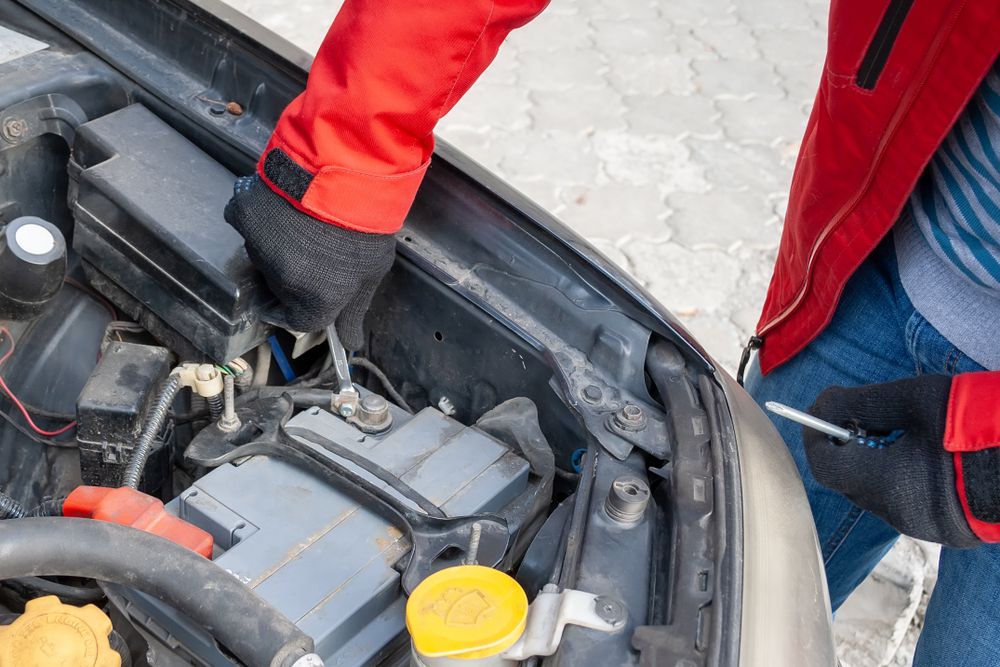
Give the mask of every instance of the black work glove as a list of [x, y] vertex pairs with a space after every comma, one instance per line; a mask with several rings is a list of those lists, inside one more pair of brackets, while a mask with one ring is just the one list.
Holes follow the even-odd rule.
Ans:
[[[803, 428], [806, 455], [815, 478], [823, 485], [841, 493], [856, 505], [880, 517], [900, 532], [913, 537], [960, 548], [972, 547], [982, 543], [971, 529], [958, 494], [953, 453], [944, 450], [944, 437], [952, 378], [944, 375], [928, 375], [883, 384], [867, 385], [853, 388], [831, 387], [823, 391], [809, 411], [814, 416], [853, 430], [862, 429], [868, 435], [843, 443], [811, 429]], [[1000, 514], [1000, 499], [993, 490], [1000, 481], [1000, 448], [963, 454], [964, 486], [972, 506], [976, 495], [983, 515]]]
[[284, 307], [284, 317], [290, 327], [303, 332], [317, 331], [335, 322], [341, 342], [350, 352], [363, 347], [363, 321], [376, 289], [392, 265], [395, 254], [395, 237], [391, 234], [371, 234], [347, 229], [318, 220], [298, 210], [255, 175], [238, 179], [234, 186], [234, 194], [225, 209], [225, 218], [243, 237], [248, 254]]

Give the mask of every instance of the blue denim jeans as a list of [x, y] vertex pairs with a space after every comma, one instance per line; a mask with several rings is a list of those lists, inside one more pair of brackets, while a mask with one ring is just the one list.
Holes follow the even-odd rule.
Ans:
[[[763, 378], [755, 361], [747, 371], [746, 388], [760, 405], [771, 399], [805, 410], [823, 389], [832, 385], [848, 386], [885, 382], [926, 373], [955, 374], [983, 369], [950, 344], [916, 311], [901, 286], [891, 241], [884, 241], [848, 282], [831, 323], [818, 338], [791, 360]], [[939, 579], [931, 599], [914, 660], [915, 667], [1000, 666], [1000, 544], [966, 550], [943, 548], [940, 559]], [[898, 537], [898, 533], [879, 518], [859, 508], [838, 493], [820, 486], [811, 474], [804, 451], [800, 426], [771, 415], [799, 468], [811, 506], [824, 561], [834, 611], [877, 564]]]

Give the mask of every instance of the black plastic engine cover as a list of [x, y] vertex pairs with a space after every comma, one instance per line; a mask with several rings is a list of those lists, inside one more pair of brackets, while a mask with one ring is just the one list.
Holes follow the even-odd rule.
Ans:
[[169, 347], [185, 355], [196, 349], [220, 364], [240, 355], [266, 339], [260, 315], [273, 299], [247, 256], [241, 236], [224, 221], [223, 209], [231, 194], [234, 175], [141, 105], [136, 104], [78, 126], [70, 166], [70, 201], [75, 221], [74, 246], [83, 258], [92, 285]]

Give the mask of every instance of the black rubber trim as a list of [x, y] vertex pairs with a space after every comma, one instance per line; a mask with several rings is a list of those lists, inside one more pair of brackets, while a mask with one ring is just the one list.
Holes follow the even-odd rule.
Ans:
[[295, 162], [282, 149], [276, 148], [270, 151], [265, 158], [263, 166], [264, 175], [275, 185], [296, 201], [301, 201], [315, 176]]
[[863, 89], [873, 90], [884, 68], [904, 22], [913, 4], [913, 0], [891, 0], [887, 9], [866, 52], [856, 77], [856, 84]]

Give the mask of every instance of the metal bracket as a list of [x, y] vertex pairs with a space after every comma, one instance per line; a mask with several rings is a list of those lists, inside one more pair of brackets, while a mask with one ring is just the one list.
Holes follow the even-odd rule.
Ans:
[[[576, 413], [606, 451], [619, 460], [626, 459], [634, 446], [658, 458], [667, 459], [671, 454], [672, 433], [661, 408], [653, 406], [626, 392], [605, 383], [604, 379], [585, 366], [573, 365], [570, 359], [553, 356], [554, 365], [561, 371], [555, 374], [552, 381], [568, 407]], [[639, 408], [640, 416], [636, 418], [622, 413]]]
[[519, 640], [502, 654], [503, 659], [522, 661], [533, 656], [550, 656], [556, 652], [566, 625], [574, 625], [609, 633], [623, 628], [627, 620], [627, 611], [622, 603], [615, 599], [570, 589], [557, 592], [555, 585], [550, 584], [538, 594], [529, 607], [525, 630]]
[[61, 136], [70, 147], [73, 143], [76, 128], [88, 120], [87, 115], [79, 104], [66, 95], [55, 93], [38, 96], [10, 106], [0, 111], [0, 151], [18, 145], [41, 135], [50, 134]]

